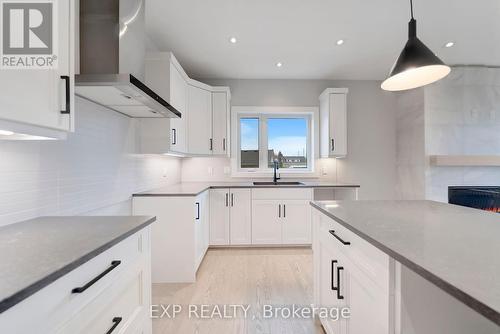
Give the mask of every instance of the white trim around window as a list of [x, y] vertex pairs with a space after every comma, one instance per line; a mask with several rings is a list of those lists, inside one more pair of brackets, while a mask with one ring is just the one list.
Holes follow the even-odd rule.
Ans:
[[[315, 170], [315, 159], [318, 155], [319, 131], [319, 108], [315, 107], [265, 107], [243, 106], [233, 106], [231, 114], [231, 128], [232, 138], [231, 167], [233, 177], [270, 177], [272, 174], [272, 168], [267, 167], [268, 146], [267, 137], [267, 124], [266, 120], [269, 118], [296, 118], [303, 117], [308, 119], [307, 157], [308, 165], [308, 169], [280, 169], [280, 175], [283, 177], [295, 178], [300, 177], [317, 177]], [[259, 168], [241, 168], [240, 159], [241, 150], [240, 149], [240, 118], [249, 118], [254, 117], [260, 119], [259, 134], [259, 155], [260, 159]]]

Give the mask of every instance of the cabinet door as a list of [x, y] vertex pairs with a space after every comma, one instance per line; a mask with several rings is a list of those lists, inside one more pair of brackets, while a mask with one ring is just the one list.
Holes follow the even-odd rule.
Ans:
[[[338, 278], [337, 267], [338, 269], [340, 259], [338, 255], [333, 251], [331, 247], [323, 242], [319, 242], [318, 246], [315, 251], [319, 252], [317, 256], [319, 268], [315, 268], [318, 276], [317, 278], [318, 290], [318, 298], [315, 306], [327, 308], [342, 307], [342, 300], [338, 300], [338, 294], [337, 290]], [[320, 320], [327, 334], [337, 334], [344, 333], [343, 327], [346, 325], [339, 319], [325, 317]]]
[[229, 212], [229, 189], [212, 189], [210, 192], [210, 245], [230, 245], [230, 226], [229, 221], [230, 217]]
[[188, 111], [187, 105], [188, 95], [188, 85], [182, 76], [174, 65], [170, 62], [170, 103], [183, 114], [181, 118], [174, 118], [170, 119], [170, 150], [176, 152], [187, 153], [187, 133]]
[[192, 154], [209, 155], [213, 146], [212, 138], [212, 123], [211, 100], [212, 96], [211, 92], [205, 90], [194, 86], [189, 85], [189, 90], [188, 111], [189, 115], [188, 120], [188, 152]]
[[251, 244], [252, 240], [252, 224], [251, 191], [250, 189], [232, 189], [230, 196], [230, 239], [231, 245], [244, 245]]
[[226, 92], [213, 92], [212, 94], [213, 134], [213, 155], [225, 155], [229, 152], [227, 136], [228, 122], [228, 97]]
[[311, 244], [311, 208], [309, 201], [297, 200], [289, 200], [287, 201], [283, 201], [282, 206], [282, 211], [283, 219], [282, 226], [283, 244]]
[[281, 231], [282, 233], [282, 223], [281, 202], [276, 200], [253, 200], [252, 205], [252, 244], [258, 244], [262, 245], [271, 244], [281, 244], [282, 238]]
[[345, 320], [347, 333], [352, 334], [362, 334], [366, 333], [383, 334], [392, 332], [390, 329], [390, 314], [389, 295], [381, 289], [372, 280], [367, 277], [358, 269], [354, 263], [344, 259], [342, 264], [343, 268], [342, 278], [340, 288], [345, 297], [346, 306], [350, 308], [351, 312], [351, 317]]
[[[56, 69], [0, 69], [0, 118], [5, 120], [19, 122], [58, 130], [73, 131], [72, 120], [74, 109], [74, 15], [75, 10], [74, 0], [69, 1], [58, 1], [56, 7], [58, 12], [54, 13], [57, 17], [58, 22], [56, 40], [53, 44], [54, 52], [58, 57]], [[70, 87], [66, 87], [66, 81], [60, 76], [66, 76]], [[70, 110], [65, 106], [68, 101]]]
[[209, 213], [210, 215], [209, 206], [209, 193], [210, 192], [206, 191], [196, 197], [195, 204], [195, 211], [194, 215], [195, 219], [195, 257], [196, 267], [200, 264], [205, 254], [208, 247], [209, 241]]
[[346, 94], [330, 94], [330, 112], [329, 116], [330, 148], [330, 156], [336, 157], [341, 156], [347, 156], [347, 124], [346, 101]]

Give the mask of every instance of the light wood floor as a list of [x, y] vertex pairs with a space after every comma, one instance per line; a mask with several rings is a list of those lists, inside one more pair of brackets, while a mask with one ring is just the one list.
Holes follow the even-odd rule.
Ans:
[[[184, 310], [174, 319], [153, 319], [153, 334], [189, 334], [193, 333], [206, 334], [265, 334], [320, 334], [324, 333], [317, 321], [310, 319], [262, 319], [262, 305], [311, 305], [313, 297], [313, 282], [312, 253], [310, 249], [210, 249], [207, 254], [199, 270], [196, 284], [153, 284], [153, 304], [181, 304]], [[202, 305], [242, 304], [250, 305], [249, 315], [246, 319], [242, 316], [232, 319], [188, 319], [188, 304]]]

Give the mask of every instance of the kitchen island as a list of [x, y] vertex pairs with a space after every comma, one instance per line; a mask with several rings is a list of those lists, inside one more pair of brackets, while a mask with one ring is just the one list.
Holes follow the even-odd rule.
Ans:
[[[410, 325], [412, 318], [429, 318], [433, 315], [425, 315], [425, 309], [432, 309], [432, 304], [452, 296], [444, 305], [445, 309], [440, 315], [443, 321], [454, 322], [465, 331], [470, 330], [479, 333], [496, 333], [500, 331], [500, 215], [468, 208], [430, 201], [326, 201], [310, 203], [315, 210], [313, 214], [316, 302], [337, 305], [349, 305], [352, 309], [352, 317], [349, 321], [350, 333], [357, 333], [356, 328], [371, 329], [371, 333], [384, 332], [413, 332], [406, 327], [412, 327], [417, 334], [420, 325], [414, 323]], [[358, 300], [372, 310], [371, 317], [360, 322], [356, 320], [358, 314], [371, 311], [358, 306]], [[408, 313], [413, 309], [409, 306], [417, 299], [424, 300], [418, 315]], [[327, 331], [336, 331], [338, 323], [323, 321]], [[432, 282], [431, 293], [425, 289], [412, 291], [417, 285], [421, 287]], [[443, 314], [454, 309], [460, 309], [448, 319]], [[413, 287], [406, 283], [404, 277], [411, 277]], [[443, 291], [448, 295], [441, 298], [436, 296]], [[417, 280], [405, 271], [416, 273]], [[362, 294], [363, 288], [370, 289], [370, 293]], [[435, 330], [441, 326], [436, 318]], [[418, 279], [424, 279], [426, 283], [418, 282]], [[463, 305], [451, 305], [454, 301]]]

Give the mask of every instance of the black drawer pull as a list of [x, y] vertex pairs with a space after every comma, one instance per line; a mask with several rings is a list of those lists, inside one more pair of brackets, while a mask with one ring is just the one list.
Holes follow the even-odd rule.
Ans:
[[225, 195], [225, 206], [228, 207], [229, 206], [228, 197], [229, 196], [227, 192]]
[[75, 288], [72, 291], [72, 293], [81, 293], [83, 292], [93, 285], [102, 278], [121, 264], [121, 261], [117, 260], [111, 262], [111, 266], [109, 267], [104, 271], [86, 284], [84, 286]]
[[335, 151], [335, 143], [334, 139], [331, 139], [331, 150], [334, 151]]
[[176, 129], [174, 129], [176, 128], [172, 129], [172, 145], [176, 145], [177, 143]]
[[122, 321], [122, 317], [116, 317], [112, 319], [113, 324], [111, 328], [105, 333], [107, 334], [111, 334], [116, 328], [120, 323]]
[[195, 203], [197, 207], [197, 217], [194, 219], [199, 220], [200, 218], [200, 203], [198, 202]]
[[347, 241], [345, 241], [337, 235], [336, 235], [334, 230], [330, 230], [329, 233], [332, 235], [344, 245], [350, 245], [351, 243]]
[[332, 260], [331, 263], [331, 290], [335, 291], [339, 289], [336, 286], [335, 288], [334, 278], [335, 264], [339, 263], [338, 262], [337, 260]]
[[61, 110], [61, 114], [69, 114], [71, 113], [70, 106], [70, 77], [65, 75], [59, 77], [65, 81], [65, 110]]
[[344, 299], [344, 296], [341, 295], [341, 271], [345, 268], [341, 267], [337, 267], [337, 299]]

